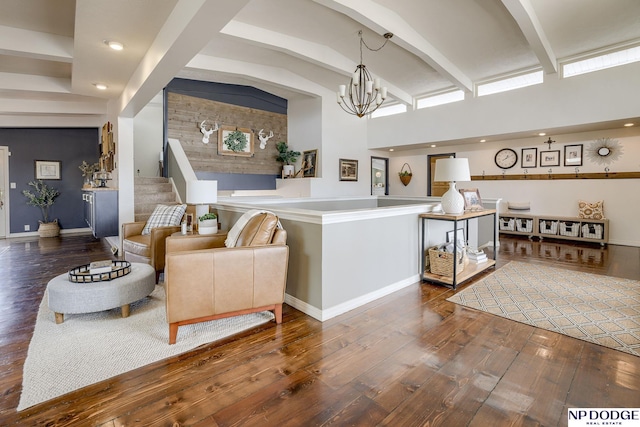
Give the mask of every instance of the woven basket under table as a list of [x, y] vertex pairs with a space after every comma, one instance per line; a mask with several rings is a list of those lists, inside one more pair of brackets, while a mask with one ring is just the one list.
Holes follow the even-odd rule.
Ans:
[[[428, 253], [429, 253], [430, 269], [431, 273], [438, 275], [453, 277], [453, 266], [454, 254], [446, 252], [440, 251], [434, 248], [429, 248]], [[462, 252], [456, 252], [457, 258], [456, 275], [464, 271], [465, 265]]]

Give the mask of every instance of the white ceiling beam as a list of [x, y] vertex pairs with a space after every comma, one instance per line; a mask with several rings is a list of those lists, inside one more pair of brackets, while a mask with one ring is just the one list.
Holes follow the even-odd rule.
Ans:
[[69, 63], [73, 61], [73, 38], [51, 34], [4, 26], [0, 26], [0, 54]]
[[531, 0], [502, 0], [502, 2], [513, 17], [536, 55], [542, 66], [545, 74], [550, 74], [557, 73], [557, 62], [556, 57], [546, 36], [530, 1]]
[[71, 93], [71, 87], [70, 80], [65, 78], [59, 78], [43, 76], [0, 72], [0, 90], [34, 91], [37, 92], [62, 93], [66, 94]]
[[380, 34], [390, 32], [394, 34], [392, 42], [415, 55], [437, 71], [441, 75], [449, 80], [461, 89], [469, 92], [473, 90], [473, 81], [447, 58], [425, 39], [394, 11], [371, 0], [313, 0], [318, 3], [343, 14], [360, 23]]
[[201, 70], [240, 75], [244, 78], [291, 90], [308, 96], [319, 97], [325, 95], [329, 92], [327, 88], [309, 80], [284, 68], [263, 65], [200, 54], [195, 56], [186, 66], [184, 70]]
[[[326, 46], [252, 25], [233, 20], [222, 29], [221, 33], [250, 42], [255, 45], [287, 54], [340, 74], [344, 76], [351, 76], [358, 65], [357, 63], [334, 50]], [[411, 95], [392, 84], [382, 76], [380, 76], [388, 90], [389, 94], [395, 99], [410, 106], [414, 103]]]

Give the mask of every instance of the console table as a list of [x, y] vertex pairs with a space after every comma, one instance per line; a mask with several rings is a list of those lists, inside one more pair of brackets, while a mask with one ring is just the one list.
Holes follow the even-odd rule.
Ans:
[[[471, 211], [456, 215], [437, 213], [428, 213], [420, 214], [421, 223], [420, 270], [421, 280], [437, 283], [451, 288], [456, 289], [458, 283], [465, 281], [486, 270], [494, 266], [497, 252], [496, 247], [496, 209], [486, 209], [481, 211]], [[457, 263], [454, 261], [452, 277], [438, 275], [425, 271], [425, 242], [428, 240], [426, 223], [431, 220], [453, 222], [453, 242], [457, 242], [458, 222], [465, 222], [465, 229], [468, 237], [468, 220], [484, 216], [492, 216], [493, 230], [493, 258], [479, 264], [469, 263], [462, 272], [457, 273]]]

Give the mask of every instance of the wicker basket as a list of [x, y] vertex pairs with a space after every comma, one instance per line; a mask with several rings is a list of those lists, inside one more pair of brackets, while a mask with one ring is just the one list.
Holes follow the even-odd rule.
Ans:
[[[429, 255], [430, 272], [437, 275], [452, 277], [453, 275], [453, 266], [454, 254], [448, 252], [438, 251], [436, 247], [428, 249]], [[457, 258], [456, 274], [461, 273], [465, 267], [464, 257], [462, 252], [456, 252]]]
[[40, 237], [55, 237], [59, 236], [60, 230], [57, 219], [52, 222], [45, 223], [40, 221], [40, 226], [39, 224], [38, 232]]

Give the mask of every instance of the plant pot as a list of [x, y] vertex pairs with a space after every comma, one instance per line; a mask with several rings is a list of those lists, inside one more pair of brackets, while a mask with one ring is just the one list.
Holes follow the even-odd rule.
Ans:
[[285, 177], [294, 176], [295, 170], [295, 169], [294, 165], [284, 165], [283, 168], [283, 176]]
[[59, 236], [60, 232], [60, 228], [57, 219], [52, 222], [45, 223], [39, 220], [39, 226], [38, 230], [39, 236], [44, 238], [49, 237], [55, 237]]
[[217, 219], [212, 219], [208, 220], [200, 221], [198, 223], [198, 234], [203, 235], [207, 235], [216, 234], [218, 231], [218, 224]]

